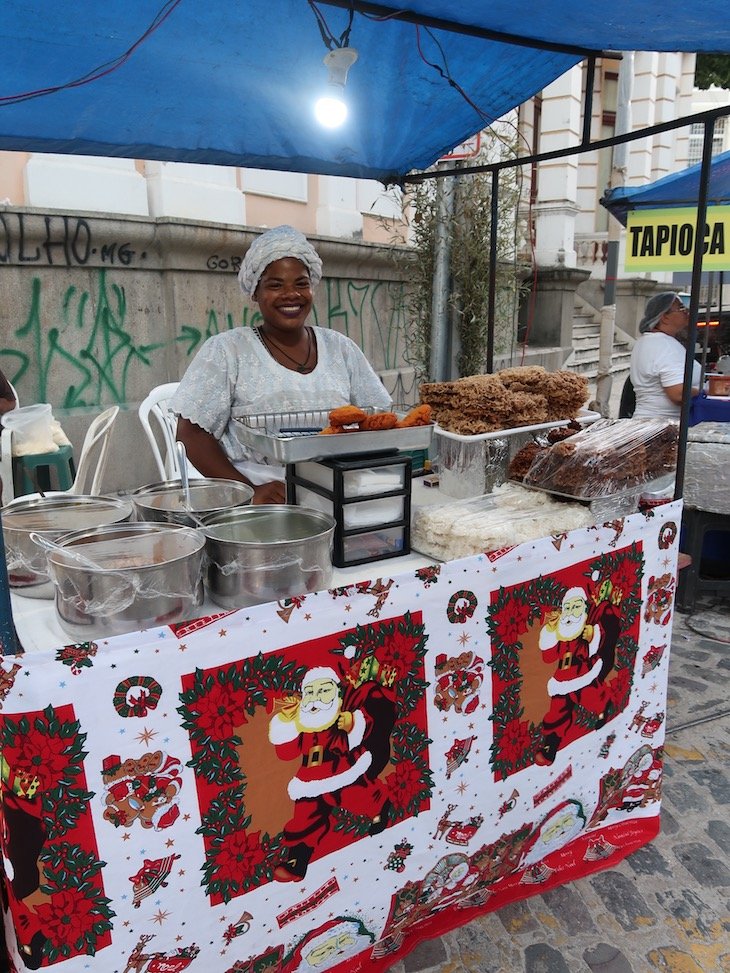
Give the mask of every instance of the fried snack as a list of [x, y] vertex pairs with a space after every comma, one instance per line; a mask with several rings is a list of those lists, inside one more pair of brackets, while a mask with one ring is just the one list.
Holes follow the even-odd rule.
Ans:
[[395, 413], [389, 412], [368, 415], [358, 423], [359, 431], [374, 431], [391, 429], [397, 427], [398, 419]]
[[426, 404], [422, 404], [412, 409], [401, 419], [397, 423], [397, 428], [404, 428], [431, 424], [432, 419], [432, 409], [430, 405]]
[[459, 398], [458, 403], [453, 403], [452, 408], [460, 408], [465, 416], [485, 421], [491, 423], [509, 418], [510, 408], [507, 389], [495, 375], [474, 375], [460, 380], [456, 383], [459, 390]]
[[319, 435], [334, 435], [339, 434], [346, 431], [343, 427], [330, 425], [320, 430]]
[[434, 382], [422, 384], [419, 389], [420, 398], [422, 404], [439, 405], [450, 404], [457, 393], [455, 382]]
[[545, 422], [547, 418], [547, 400], [544, 395], [530, 393], [522, 391], [512, 391], [508, 393], [510, 404], [510, 425], [516, 427], [524, 425], [533, 425]]
[[480, 374], [468, 376], [451, 382], [424, 383], [419, 390], [422, 403], [431, 405], [434, 420], [444, 429], [466, 435], [574, 418], [588, 397], [588, 387], [585, 378], [567, 370], [549, 374], [542, 366], [532, 365], [504, 369], [496, 374]]
[[550, 444], [554, 444], [568, 438], [583, 429], [580, 424], [572, 419], [567, 426], [555, 428], [548, 431], [545, 437]]
[[544, 384], [548, 374], [542, 366], [533, 365], [531, 366], [521, 366], [504, 369], [497, 373], [497, 376], [504, 386], [513, 391], [532, 392], [539, 392], [544, 394]]
[[446, 409], [437, 411], [437, 420], [440, 426], [447, 431], [456, 433], [460, 435], [476, 435], [495, 431], [502, 428], [501, 423], [482, 419], [465, 417], [459, 409], [454, 410]]
[[366, 418], [367, 414], [364, 410], [352, 405], [346, 405], [332, 410], [329, 414], [329, 421], [331, 426], [341, 426], [355, 424], [360, 422]]
[[563, 418], [573, 418], [589, 398], [588, 382], [583, 376], [567, 370], [561, 370], [554, 373], [547, 374], [544, 386], [541, 390], [548, 400], [548, 421]]

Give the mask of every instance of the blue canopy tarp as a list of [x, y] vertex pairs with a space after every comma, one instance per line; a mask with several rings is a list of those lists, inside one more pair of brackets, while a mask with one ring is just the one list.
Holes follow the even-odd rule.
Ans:
[[[445, 152], [528, 98], [582, 59], [583, 50], [730, 50], [730, 24], [725, 0], [708, 0], [689, 6], [682, 0], [637, 5], [634, 0], [614, 0], [610, 9], [595, 0], [564, 0], [559, 4], [535, 4], [533, 0], [414, 0], [393, 2], [389, 7], [364, 4], [351, 15], [345, 4], [311, 3], [301, 0], [158, 0], [154, 5], [147, 0], [4, 0], [0, 24], [0, 149], [142, 158], [336, 174], [396, 181], [411, 170], [426, 168]], [[344, 35], [360, 55], [346, 82], [351, 115], [342, 130], [325, 131], [315, 122], [311, 105], [327, 81], [322, 23], [338, 43]], [[431, 18], [428, 25], [403, 22], [393, 15], [406, 9], [409, 16]], [[536, 50], [517, 42], [521, 39], [558, 45], [561, 49]], [[499, 39], [484, 37], [485, 30], [515, 36]], [[434, 18], [456, 24], [456, 29], [445, 29]]]
[[[699, 195], [701, 163], [678, 172], [671, 174], [642, 187], [619, 187], [607, 191], [600, 201], [622, 224], [626, 225], [629, 212], [636, 210], [696, 206]], [[730, 151], [715, 156], [711, 161], [707, 206], [730, 204]]]

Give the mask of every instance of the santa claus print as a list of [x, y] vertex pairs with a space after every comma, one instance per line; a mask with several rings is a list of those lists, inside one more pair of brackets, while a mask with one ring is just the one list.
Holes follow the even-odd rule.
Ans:
[[[589, 599], [584, 589], [576, 586], [567, 590], [562, 600], [561, 609], [549, 613], [539, 636], [539, 646], [544, 663], [556, 666], [547, 684], [550, 706], [542, 721], [544, 740], [534, 759], [541, 765], [553, 764], [561, 743], [574, 722], [576, 707], [583, 702], [588, 687], [596, 687], [604, 680], [613, 662], [613, 651], [618, 635], [618, 619], [613, 615], [608, 617], [589, 612]], [[602, 722], [599, 713], [598, 726]]]
[[391, 805], [385, 784], [377, 777], [390, 759], [390, 734], [395, 721], [395, 704], [375, 682], [356, 689], [348, 680], [341, 682], [338, 673], [330, 666], [317, 666], [306, 672], [301, 684], [301, 697], [291, 696], [284, 699], [269, 724], [269, 738], [279, 758], [287, 761], [301, 756], [301, 762], [287, 789], [295, 811], [283, 830], [284, 858], [274, 870], [273, 877], [278, 881], [300, 881], [305, 877], [308, 865], [320, 842], [332, 827], [331, 814], [336, 807], [370, 818], [368, 833], [374, 835], [386, 828]]

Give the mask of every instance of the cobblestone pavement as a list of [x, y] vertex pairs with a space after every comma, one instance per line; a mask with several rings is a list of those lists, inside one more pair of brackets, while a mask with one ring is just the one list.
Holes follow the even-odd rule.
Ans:
[[622, 973], [730, 973], [730, 781], [728, 773], [728, 746], [730, 739], [730, 601], [716, 601], [690, 615], [675, 614], [670, 663], [665, 763], [660, 836], [615, 867], [488, 914], [438, 939], [424, 943], [390, 969], [395, 973]]

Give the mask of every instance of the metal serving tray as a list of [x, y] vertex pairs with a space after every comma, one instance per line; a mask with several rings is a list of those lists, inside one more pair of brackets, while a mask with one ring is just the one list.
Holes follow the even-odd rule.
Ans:
[[663, 476], [627, 486], [624, 490], [602, 496], [579, 496], [560, 492], [539, 485], [526, 483], [516, 480], [508, 481], [525, 489], [545, 493], [554, 497], [589, 507], [592, 513], [605, 515], [605, 519], [624, 516], [637, 511], [641, 495], [666, 489], [674, 482], [674, 474], [670, 473]]
[[[546, 431], [568, 425], [570, 418], [535, 424], [503, 428], [486, 433], [476, 434], [458, 434], [442, 428], [437, 422], [433, 431], [438, 435], [445, 438], [464, 443], [472, 443], [507, 438], [521, 434]], [[582, 426], [586, 426], [602, 418], [600, 413], [581, 408], [575, 418]]]
[[351, 432], [329, 435], [318, 435], [319, 430], [327, 426], [329, 410], [318, 410], [259, 414], [233, 417], [237, 436], [244, 445], [283, 465], [288, 463], [394, 450], [429, 449], [432, 437], [434, 424], [378, 431]]

